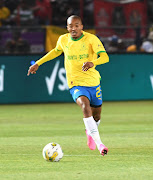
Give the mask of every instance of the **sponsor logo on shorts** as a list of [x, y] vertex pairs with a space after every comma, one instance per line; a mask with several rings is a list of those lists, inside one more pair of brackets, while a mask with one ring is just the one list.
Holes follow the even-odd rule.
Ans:
[[77, 88], [74, 92], [75, 95], [79, 90]]

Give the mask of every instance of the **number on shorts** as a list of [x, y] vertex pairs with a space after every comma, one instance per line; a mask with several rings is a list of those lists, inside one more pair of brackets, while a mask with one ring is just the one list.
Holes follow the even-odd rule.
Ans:
[[101, 89], [99, 85], [96, 89], [96, 97], [99, 99], [101, 99]]

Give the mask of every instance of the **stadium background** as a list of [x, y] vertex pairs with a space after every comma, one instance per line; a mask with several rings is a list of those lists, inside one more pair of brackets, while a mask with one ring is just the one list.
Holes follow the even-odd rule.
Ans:
[[[55, 180], [103, 180], [152, 180], [153, 174], [153, 73], [153, 37], [152, 33], [153, 27], [153, 0], [23, 0], [0, 0], [0, 180], [46, 180], [50, 179]], [[107, 51], [111, 62], [97, 67], [102, 77], [101, 85], [102, 85], [103, 98], [102, 115], [101, 122], [98, 128], [102, 141], [109, 149], [108, 155], [104, 157], [100, 155], [98, 150], [92, 151], [88, 148], [81, 109], [77, 104], [73, 102], [68, 90], [63, 63], [63, 55], [42, 65], [36, 75], [26, 76], [29, 66], [55, 46], [58, 36], [66, 32], [66, 18], [72, 14], [80, 15], [83, 20], [85, 30], [96, 34], [102, 41]], [[55, 142], [60, 144], [64, 153], [62, 160], [58, 163], [50, 163], [45, 161], [42, 156], [42, 151], [45, 145], [51, 142]]]
[[[56, 61], [51, 61], [41, 67], [36, 76], [27, 77], [26, 75], [28, 68], [33, 61], [35, 61], [41, 57], [47, 52], [54, 48], [57, 40], [60, 35], [67, 32], [66, 28], [66, 18], [72, 14], [78, 14], [83, 20], [85, 32], [87, 31], [97, 35], [103, 43], [110, 57], [110, 63], [103, 66], [97, 67], [102, 77], [101, 83], [103, 91], [103, 97], [104, 101], [119, 100], [138, 100], [153, 99], [153, 68], [152, 52], [145, 52], [141, 47], [143, 42], [147, 40], [149, 33], [152, 32], [153, 13], [151, 8], [152, 2], [144, 0], [142, 1], [123, 0], [119, 1], [85, 0], [73, 0], [75, 1], [63, 0], [60, 1], [52, 0], [53, 1], [43, 0], [41, 5], [43, 6], [44, 10], [48, 10], [48, 14], [41, 14], [39, 10], [34, 10], [39, 8], [38, 1], [21, 1], [4, 1], [4, 6], [10, 8], [10, 15], [5, 19], [1, 21], [0, 34], [0, 46], [0, 103], [18, 103], [51, 102], [73, 102], [67, 87], [65, 72], [63, 65], [63, 56], [58, 57]], [[10, 45], [11, 41], [16, 35], [24, 41], [18, 46]], [[26, 10], [30, 15], [23, 18], [25, 16], [23, 8], [26, 4]], [[54, 72], [56, 76], [53, 82], [49, 81], [51, 76]], [[29, 85], [32, 87], [28, 90]], [[18, 10], [16, 14], [16, 9]]]

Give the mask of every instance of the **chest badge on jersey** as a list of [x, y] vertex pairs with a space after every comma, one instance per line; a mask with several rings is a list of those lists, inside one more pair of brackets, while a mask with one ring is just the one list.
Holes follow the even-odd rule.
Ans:
[[85, 43], [83, 42], [81, 45], [80, 51], [81, 50], [82, 51], [87, 50], [87, 47]]

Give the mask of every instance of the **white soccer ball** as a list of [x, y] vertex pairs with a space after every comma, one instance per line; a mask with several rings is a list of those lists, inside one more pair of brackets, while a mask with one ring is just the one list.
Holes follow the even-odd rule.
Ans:
[[48, 161], [55, 162], [57, 162], [61, 160], [63, 156], [63, 152], [61, 146], [59, 144], [51, 142], [52, 143], [47, 144], [43, 149], [42, 154], [44, 159]]

